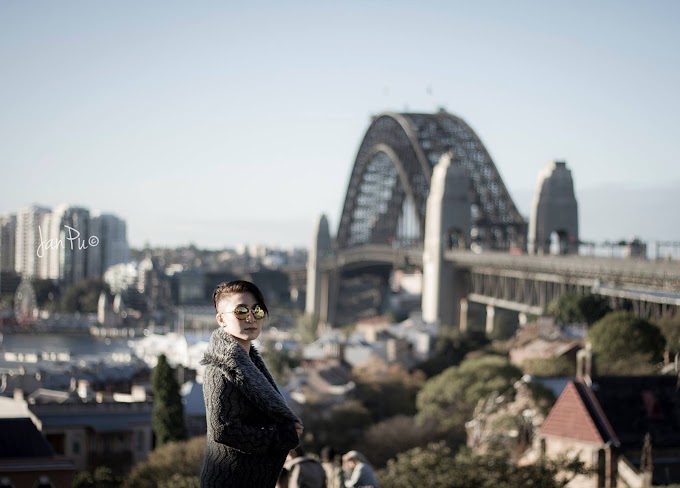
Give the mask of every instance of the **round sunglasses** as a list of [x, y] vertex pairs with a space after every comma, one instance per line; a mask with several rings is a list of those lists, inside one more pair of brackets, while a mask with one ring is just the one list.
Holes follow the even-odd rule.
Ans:
[[238, 305], [232, 312], [238, 320], [246, 320], [248, 316], [249, 312], [252, 312], [254, 318], [258, 320], [263, 319], [266, 313], [264, 309], [260, 305], [256, 305], [251, 309], [242, 305]]

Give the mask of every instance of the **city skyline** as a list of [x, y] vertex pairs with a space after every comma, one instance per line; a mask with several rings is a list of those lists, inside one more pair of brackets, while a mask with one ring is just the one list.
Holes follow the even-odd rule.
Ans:
[[212, 249], [259, 243], [286, 246], [308, 246], [317, 214], [326, 213], [335, 232], [356, 152], [373, 115], [386, 111], [434, 112], [441, 107], [465, 120], [481, 137], [521, 213], [528, 218], [537, 175], [549, 160], [564, 159], [573, 172], [583, 240], [623, 239], [636, 235], [645, 240], [680, 240], [675, 194], [680, 183], [680, 167], [673, 159], [680, 145], [675, 136], [680, 99], [675, 88], [680, 80], [677, 22], [680, 6], [671, 1], [550, 4], [528, 1], [519, 8], [499, 2], [478, 6], [439, 2], [416, 6], [404, 2], [328, 5], [299, 2], [283, 7], [266, 1], [252, 7], [206, 2], [199, 6], [165, 2], [101, 4], [70, 1], [56, 5], [0, 4], [0, 61], [3, 65], [0, 130], [6, 138], [0, 146], [3, 188], [0, 215], [34, 204], [52, 207], [66, 203], [114, 213], [127, 221], [131, 247], [195, 245]]

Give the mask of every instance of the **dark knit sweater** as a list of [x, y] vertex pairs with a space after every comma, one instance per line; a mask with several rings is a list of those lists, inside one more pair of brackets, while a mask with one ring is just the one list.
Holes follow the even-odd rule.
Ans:
[[203, 389], [206, 406], [207, 434], [207, 445], [206, 456], [201, 475], [201, 487], [260, 488], [274, 488], [288, 451], [298, 445], [298, 438], [294, 423], [301, 421], [287, 406], [257, 350], [251, 346], [249, 355], [222, 327], [213, 332], [209, 346], [202, 361], [206, 366]]

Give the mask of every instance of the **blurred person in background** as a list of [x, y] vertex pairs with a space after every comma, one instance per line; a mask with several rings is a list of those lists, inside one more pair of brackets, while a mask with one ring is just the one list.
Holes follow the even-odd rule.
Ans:
[[348, 451], [342, 458], [343, 462], [343, 468], [345, 471], [345, 488], [380, 488], [375, 472], [368, 462], [364, 455], [356, 450]]
[[326, 488], [345, 488], [343, 472], [342, 466], [338, 460], [338, 456], [335, 450], [332, 446], [325, 446], [320, 450], [321, 463], [326, 475]]
[[326, 478], [324, 470], [320, 463], [316, 460], [306, 455], [304, 449], [300, 446], [289, 451], [286, 463], [284, 465], [284, 469], [288, 471], [288, 481], [287, 488], [326, 488]]

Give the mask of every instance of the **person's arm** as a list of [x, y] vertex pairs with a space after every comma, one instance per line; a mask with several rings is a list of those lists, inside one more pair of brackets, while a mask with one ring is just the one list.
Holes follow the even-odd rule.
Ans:
[[289, 472], [288, 482], [285, 488], [296, 488], [300, 486], [299, 482], [300, 482], [299, 478], [301, 469], [299, 463], [294, 465]]
[[294, 422], [278, 423], [271, 423], [264, 426], [254, 426], [243, 424], [242, 419], [244, 406], [241, 400], [242, 398], [237, 389], [220, 374], [206, 374], [204, 380], [204, 395], [206, 403], [206, 419], [211, 427], [215, 441], [249, 454], [263, 454], [274, 451], [287, 451], [299, 445], [299, 440]]
[[359, 465], [355, 465], [349, 478], [350, 479], [346, 479], [344, 483], [346, 488], [354, 488], [359, 480], [361, 474], [360, 472]]

